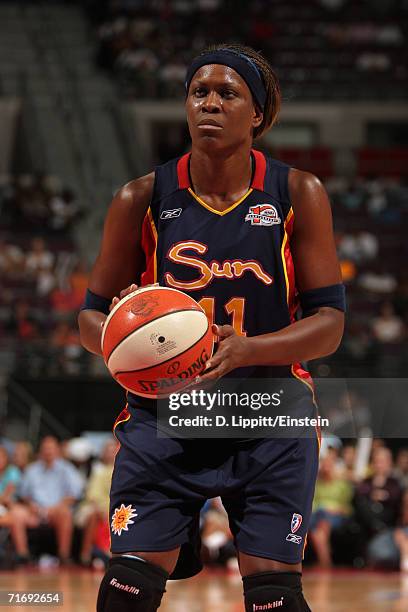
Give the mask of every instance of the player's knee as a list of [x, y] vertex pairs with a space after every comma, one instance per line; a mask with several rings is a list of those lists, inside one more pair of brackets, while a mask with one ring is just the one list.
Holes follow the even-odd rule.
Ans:
[[159, 567], [143, 560], [124, 556], [118, 556], [110, 560], [108, 569], [101, 583], [97, 603], [97, 612], [155, 612], [160, 605], [169, 574]]
[[287, 612], [310, 612], [310, 609], [305, 600], [302, 591], [301, 574], [293, 572], [263, 572], [243, 577], [243, 581], [246, 612], [252, 612], [277, 609]]

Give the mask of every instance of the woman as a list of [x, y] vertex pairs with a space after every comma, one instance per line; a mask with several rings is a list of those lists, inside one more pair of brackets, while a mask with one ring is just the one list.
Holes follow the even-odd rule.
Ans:
[[24, 522], [26, 515], [24, 506], [17, 502], [17, 491], [21, 481], [21, 473], [20, 469], [9, 461], [9, 456], [6, 448], [0, 446], [0, 527], [4, 527], [9, 529], [11, 537], [15, 550], [15, 562], [18, 564], [24, 564], [30, 562], [29, 553], [24, 536]]
[[[107, 215], [101, 249], [91, 275], [86, 302], [79, 318], [82, 343], [90, 351], [100, 355], [101, 327], [110, 308], [137, 286], [156, 282], [183, 290], [201, 303], [212, 321], [220, 344], [201, 380], [205, 383], [229, 375], [245, 378], [287, 376], [297, 382], [296, 408], [304, 414], [314, 415], [313, 395], [298, 362], [333, 353], [339, 344], [343, 329], [344, 295], [334, 243], [330, 207], [324, 188], [313, 175], [295, 170], [252, 149], [253, 139], [266, 132], [277, 118], [280, 102], [279, 84], [266, 59], [248, 47], [222, 45], [208, 50], [193, 60], [186, 77], [186, 114], [192, 141], [191, 153], [157, 168], [155, 172], [126, 184], [115, 197]], [[246, 611], [279, 607], [286, 610], [309, 610], [301, 591], [301, 560], [310, 513], [318, 461], [318, 439], [314, 438], [211, 441], [211, 454], [205, 440], [157, 439], [153, 403], [147, 404], [129, 393], [128, 406], [117, 421], [115, 433], [122, 445], [116, 459], [111, 491], [111, 528], [113, 560], [101, 584], [97, 607], [99, 612], [110, 612], [117, 609], [148, 612], [158, 610], [168, 577], [187, 577], [199, 572], [197, 531], [199, 511], [207, 498], [221, 496], [229, 517], [243, 579]], [[304, 319], [294, 322], [298, 292]]]
[[313, 510], [310, 525], [310, 538], [316, 553], [318, 564], [323, 568], [328, 568], [332, 566], [332, 559], [330, 541], [332, 531], [340, 528], [352, 513], [351, 503], [353, 495], [352, 483], [336, 471], [336, 463], [338, 456], [336, 449], [329, 449], [324, 457], [320, 459], [319, 474], [316, 485], [313, 506]]

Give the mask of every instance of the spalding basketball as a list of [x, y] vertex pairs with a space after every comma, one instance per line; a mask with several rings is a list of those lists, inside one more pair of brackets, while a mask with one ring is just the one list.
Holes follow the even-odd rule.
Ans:
[[102, 351], [105, 362], [114, 379], [126, 389], [140, 396], [151, 398], [165, 397], [174, 392], [178, 392], [189, 384], [203, 371], [206, 361], [211, 357], [213, 348], [213, 334], [205, 312], [195, 300], [186, 294], [171, 288], [154, 286], [139, 289], [123, 298], [112, 310], [106, 320], [102, 335]]

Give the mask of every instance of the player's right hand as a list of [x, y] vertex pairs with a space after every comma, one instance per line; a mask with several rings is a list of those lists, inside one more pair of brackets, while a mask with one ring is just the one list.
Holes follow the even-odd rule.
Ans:
[[[109, 311], [110, 311], [115, 307], [118, 302], [131, 293], [135, 291], [139, 288], [139, 286], [135, 284], [131, 284], [130, 286], [120, 292], [119, 297], [115, 296], [112, 300], [112, 301], [109, 307]], [[149, 284], [144, 286], [143, 288], [153, 286], [159, 286], [159, 283], [155, 283], [153, 284]]]
[[137, 290], [139, 286], [135, 284], [131, 284], [130, 286], [120, 292], [119, 297], [115, 296], [112, 300], [112, 301], [109, 307], [109, 311], [110, 311], [115, 307], [117, 303], [129, 294]]

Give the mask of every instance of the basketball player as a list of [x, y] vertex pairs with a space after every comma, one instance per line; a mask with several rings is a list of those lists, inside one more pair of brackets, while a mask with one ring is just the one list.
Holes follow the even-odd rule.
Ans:
[[[252, 48], [224, 45], [207, 50], [193, 60], [186, 77], [186, 114], [192, 141], [192, 152], [157, 167], [155, 172], [126, 184], [115, 197], [107, 215], [100, 252], [92, 272], [86, 302], [79, 318], [82, 344], [93, 353], [100, 354], [101, 328], [110, 308], [139, 285], [156, 283], [187, 292], [204, 306], [220, 342], [202, 381], [214, 380], [224, 376], [261, 377], [288, 376], [298, 387], [295, 404], [307, 414], [315, 414], [309, 375], [298, 363], [333, 353], [342, 338], [345, 299], [333, 237], [330, 207], [324, 188], [314, 175], [291, 168], [253, 149], [253, 140], [266, 132], [276, 120], [281, 102], [278, 81], [268, 62]], [[310, 514], [318, 462], [318, 437], [235, 440], [212, 440], [210, 448], [207, 441], [156, 437], [154, 405], [128, 393], [128, 405], [116, 421], [115, 433], [121, 444], [116, 460], [112, 482], [110, 515], [113, 558], [100, 586], [97, 612], [153, 612], [158, 609], [168, 578], [186, 578], [199, 572], [198, 514], [206, 499], [220, 495], [228, 513], [242, 574], [246, 612], [278, 608], [290, 612], [310, 610], [302, 594], [301, 563]], [[294, 321], [295, 309], [300, 301], [304, 318]]]

